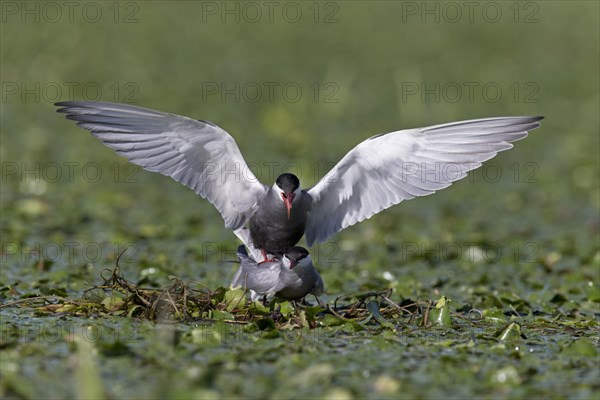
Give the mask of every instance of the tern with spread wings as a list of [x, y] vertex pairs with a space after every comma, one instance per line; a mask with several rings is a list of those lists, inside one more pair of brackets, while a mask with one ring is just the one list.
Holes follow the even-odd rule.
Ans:
[[234, 139], [224, 130], [210, 122], [125, 104], [81, 101], [64, 101], [56, 104], [62, 113], [132, 162], [148, 170], [166, 175], [187, 186], [214, 205], [223, 217], [226, 227], [237, 231], [249, 226], [252, 245], [262, 250], [263, 255], [272, 254], [279, 257], [305, 235], [308, 246], [325, 241], [336, 233], [404, 200], [431, 194], [450, 185], [500, 152], [512, 148], [512, 142], [525, 138], [531, 130], [537, 128], [542, 117], [497, 117], [456, 122], [377, 135], [367, 139], [348, 152], [332, 170], [314, 186], [306, 190], [301, 188], [299, 179], [291, 174], [281, 174], [271, 187], [260, 183], [249, 169]]

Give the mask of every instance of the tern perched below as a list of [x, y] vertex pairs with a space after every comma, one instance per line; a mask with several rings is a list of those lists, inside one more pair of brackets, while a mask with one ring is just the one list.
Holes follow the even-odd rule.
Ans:
[[287, 300], [300, 300], [310, 293], [318, 298], [324, 291], [324, 284], [320, 275], [314, 266], [310, 255], [306, 249], [301, 247], [293, 247], [287, 250], [280, 260], [276, 260], [265, 262], [259, 265], [254, 259], [249, 256], [244, 245], [239, 245], [237, 252], [240, 262], [240, 266], [232, 281], [231, 287], [240, 287], [250, 290], [252, 301], [261, 300], [271, 301], [275, 297]]
[[308, 246], [325, 241], [336, 233], [404, 200], [431, 194], [450, 185], [500, 152], [512, 148], [512, 142], [525, 138], [531, 130], [537, 128], [542, 117], [501, 117], [471, 120], [380, 134], [365, 140], [349, 151], [335, 167], [314, 186], [306, 190], [302, 189], [298, 177], [288, 173], [280, 175], [271, 187], [259, 182], [249, 169], [234, 139], [224, 130], [212, 123], [130, 105], [82, 101], [64, 101], [56, 104], [62, 113], [132, 162], [148, 170], [166, 175], [189, 187], [216, 207], [225, 221], [225, 226], [237, 232], [246, 225], [250, 228], [251, 244], [262, 251], [264, 258], [269, 253], [279, 257], [305, 235]]

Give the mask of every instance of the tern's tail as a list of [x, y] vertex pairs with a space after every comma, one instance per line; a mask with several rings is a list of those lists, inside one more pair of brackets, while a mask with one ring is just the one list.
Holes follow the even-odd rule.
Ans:
[[[250, 257], [253, 261], [263, 260], [262, 250], [258, 249], [253, 246], [253, 242], [251, 238], [249, 229], [243, 227], [234, 231], [235, 235], [241, 240], [246, 247], [244, 250], [244, 254], [246, 258]], [[240, 248], [238, 248], [238, 257], [240, 257]]]

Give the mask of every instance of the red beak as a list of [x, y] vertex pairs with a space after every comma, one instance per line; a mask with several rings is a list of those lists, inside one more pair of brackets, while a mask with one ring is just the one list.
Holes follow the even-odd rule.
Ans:
[[291, 193], [284, 197], [283, 193], [282, 196], [282, 197], [287, 209], [287, 213], [288, 219], [289, 220], [291, 215], [292, 203], [295, 197], [295, 193]]

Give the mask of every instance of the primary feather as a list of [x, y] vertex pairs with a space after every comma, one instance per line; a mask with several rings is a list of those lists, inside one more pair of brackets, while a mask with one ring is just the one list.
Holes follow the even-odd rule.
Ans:
[[244, 225], [255, 210], [258, 202], [266, 193], [267, 187], [259, 182], [249, 169], [234, 140], [226, 131], [207, 121], [200, 121], [181, 116], [124, 104], [77, 101], [67, 101], [56, 104], [61, 107], [58, 112], [66, 113], [68, 119], [77, 121], [77, 125], [87, 129], [107, 146], [114, 149], [130, 161], [150, 171], [157, 172], [170, 177], [194, 190], [197, 194], [211, 202], [221, 214], [227, 228], [236, 229]]
[[493, 157], [499, 152], [512, 148], [512, 142], [525, 138], [529, 131], [538, 127], [542, 117], [501, 117], [457, 122], [417, 129], [404, 130], [371, 137], [354, 148], [320, 181], [308, 191], [313, 200], [305, 232], [308, 245], [324, 241], [346, 227], [353, 225], [401, 201], [431, 194], [466, 176], [467, 172], [479, 167], [481, 163]]

